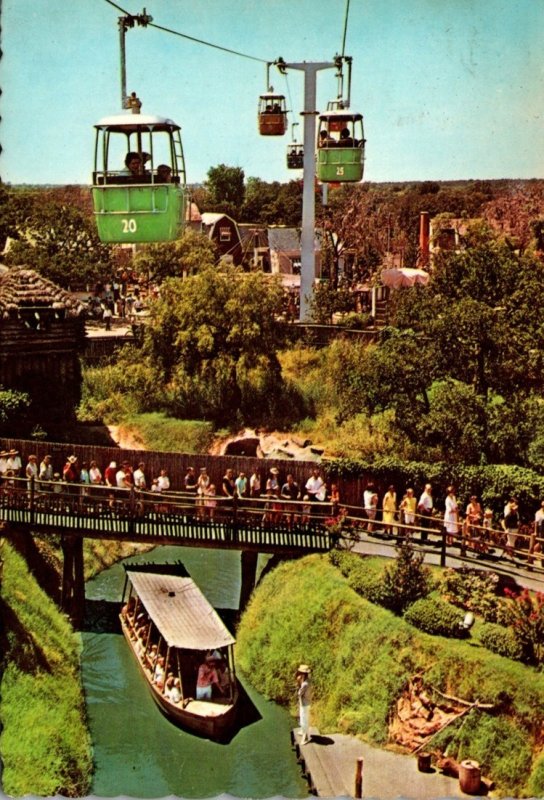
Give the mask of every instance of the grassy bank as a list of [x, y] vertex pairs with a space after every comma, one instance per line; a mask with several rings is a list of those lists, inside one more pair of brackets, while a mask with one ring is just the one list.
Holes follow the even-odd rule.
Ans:
[[370, 743], [387, 744], [390, 712], [409, 678], [421, 671], [425, 682], [450, 695], [494, 705], [493, 713], [472, 710], [468, 717], [445, 730], [432, 743], [455, 758], [473, 758], [481, 762], [484, 773], [495, 780], [500, 791], [520, 796], [544, 794], [544, 756], [541, 752], [544, 717], [544, 676], [533, 669], [488, 652], [476, 642], [453, 640], [422, 633], [388, 611], [361, 598], [349, 586], [345, 578], [322, 556], [312, 556], [279, 566], [262, 581], [242, 619], [238, 633], [237, 656], [239, 666], [267, 696], [295, 709], [294, 670], [300, 661], [313, 664], [314, 699], [312, 710], [314, 724], [324, 731], [339, 731], [359, 735]]
[[0, 739], [0, 748], [3, 764], [2, 786], [5, 794], [17, 796], [28, 794], [43, 796], [55, 795], [78, 796], [88, 794], [92, 769], [91, 743], [87, 728], [79, 665], [79, 639], [73, 632], [68, 622], [45, 593], [40, 589], [31, 575], [23, 558], [4, 540], [2, 547], [3, 571], [0, 599], [3, 619], [2, 646], [3, 651], [0, 711], [3, 730]]

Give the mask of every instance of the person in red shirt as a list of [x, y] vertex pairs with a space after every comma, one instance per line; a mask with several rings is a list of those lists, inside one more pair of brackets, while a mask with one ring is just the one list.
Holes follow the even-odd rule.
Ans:
[[212, 692], [214, 684], [220, 690], [219, 678], [217, 671], [215, 659], [212, 653], [207, 653], [205, 660], [200, 666], [198, 670], [196, 693], [196, 699], [208, 700], [212, 700]]

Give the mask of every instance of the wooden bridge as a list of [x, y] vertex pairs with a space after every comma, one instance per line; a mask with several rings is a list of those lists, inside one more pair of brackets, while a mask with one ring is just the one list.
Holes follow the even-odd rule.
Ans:
[[0, 487], [0, 518], [4, 523], [6, 536], [10, 531], [33, 535], [60, 535], [63, 554], [62, 605], [77, 625], [82, 619], [84, 601], [83, 538], [90, 538], [151, 544], [208, 547], [242, 551], [242, 572], [241, 607], [245, 604], [254, 585], [258, 553], [266, 553], [281, 557], [291, 557], [313, 552], [327, 552], [336, 543], [325, 522], [332, 507], [327, 503], [314, 504], [310, 510], [300, 502], [268, 498], [245, 499], [215, 497], [204, 500], [192, 494], [179, 492], [160, 493], [63, 483], [11, 478]]

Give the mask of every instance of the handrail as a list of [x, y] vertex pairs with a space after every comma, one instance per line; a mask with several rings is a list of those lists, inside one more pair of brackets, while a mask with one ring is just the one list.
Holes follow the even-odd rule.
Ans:
[[[234, 534], [245, 529], [289, 533], [308, 533], [327, 537], [331, 544], [361, 541], [365, 535], [385, 537], [394, 540], [394, 545], [412, 539], [416, 533], [420, 535], [418, 543], [425, 546], [427, 536], [429, 546], [440, 545], [440, 564], [445, 565], [446, 553], [457, 547], [461, 556], [472, 554], [478, 557], [493, 555], [494, 561], [524, 561], [529, 571], [544, 571], [544, 537], [538, 536], [534, 527], [517, 532], [514, 546], [508, 540], [505, 530], [470, 524], [466, 518], [457, 522], [457, 532], [447, 533], [440, 516], [425, 517], [414, 513], [414, 522], [409, 524], [396, 519], [390, 523], [369, 519], [361, 507], [314, 501], [295, 500], [269, 495], [254, 497], [226, 497], [222, 495], [200, 495], [185, 491], [170, 491], [162, 492], [65, 482], [9, 477], [0, 486], [0, 518], [4, 509], [9, 519], [33, 526], [59, 524], [59, 517], [83, 519], [92, 520], [108, 518], [123, 525], [120, 534], [137, 536], [136, 525], [143, 521], [159, 526], [163, 523], [168, 524], [225, 526]], [[55, 516], [55, 523], [48, 522], [47, 515]]]

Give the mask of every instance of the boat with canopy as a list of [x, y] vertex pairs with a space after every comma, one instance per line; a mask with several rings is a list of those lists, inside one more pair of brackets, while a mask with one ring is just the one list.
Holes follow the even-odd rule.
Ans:
[[166, 716], [179, 725], [203, 736], [213, 739], [221, 739], [232, 729], [236, 717], [238, 697], [238, 684], [236, 679], [233, 652], [235, 640], [214, 609], [188, 574], [168, 574], [168, 567], [164, 565], [151, 565], [141, 568], [127, 567], [122, 609], [120, 615], [122, 630], [156, 703]]

